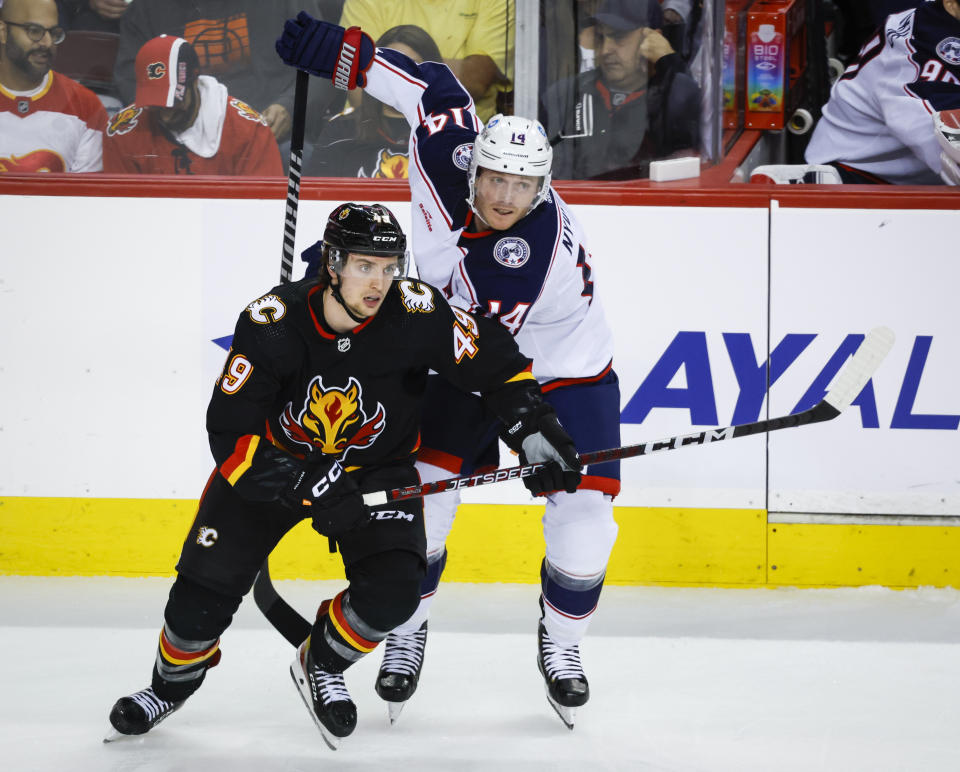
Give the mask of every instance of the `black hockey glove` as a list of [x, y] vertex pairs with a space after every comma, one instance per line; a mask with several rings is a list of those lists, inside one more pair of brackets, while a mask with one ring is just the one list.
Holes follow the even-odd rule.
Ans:
[[337, 461], [332, 459], [321, 464], [308, 464], [301, 468], [294, 476], [283, 496], [284, 501], [293, 508], [309, 507], [313, 528], [324, 536], [335, 537], [369, 523], [370, 513], [356, 484]]
[[541, 402], [503, 433], [504, 442], [514, 450], [518, 451], [522, 465], [544, 463], [543, 467], [534, 474], [522, 479], [526, 487], [535, 496], [561, 490], [571, 493], [575, 492], [581, 480], [581, 462], [572, 439], [562, 427], [553, 408], [549, 403]]

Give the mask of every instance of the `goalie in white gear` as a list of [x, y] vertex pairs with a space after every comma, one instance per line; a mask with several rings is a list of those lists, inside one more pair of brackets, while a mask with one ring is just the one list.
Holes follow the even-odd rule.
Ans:
[[946, 184], [960, 187], [960, 109], [936, 112], [933, 117], [934, 129], [937, 141], [942, 149], [940, 154], [941, 166], [941, 177]]
[[834, 165], [845, 183], [882, 183], [924, 185], [940, 184], [942, 177], [941, 147], [930, 131], [931, 114], [960, 108], [960, 0], [934, 0], [889, 16], [874, 36], [864, 44], [858, 56], [835, 83], [805, 152], [806, 163]]

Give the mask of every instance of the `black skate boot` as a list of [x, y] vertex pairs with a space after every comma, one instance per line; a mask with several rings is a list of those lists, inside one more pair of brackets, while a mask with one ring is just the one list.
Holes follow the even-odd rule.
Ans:
[[103, 742], [111, 742], [124, 736], [139, 735], [146, 733], [182, 706], [185, 701], [171, 702], [161, 699], [150, 686], [134, 694], [120, 698], [110, 711], [109, 720], [115, 732], [105, 738]]
[[538, 667], [545, 680], [548, 701], [568, 728], [573, 730], [576, 708], [585, 704], [589, 698], [589, 686], [580, 661], [579, 645], [560, 647], [551, 640], [541, 621], [538, 630]]
[[338, 749], [342, 739], [352, 733], [356, 727], [357, 719], [356, 707], [346, 688], [343, 674], [326, 672], [315, 665], [309, 651], [309, 637], [298, 649], [296, 657], [290, 667], [290, 672], [303, 700], [328, 747], [334, 750]]
[[426, 619], [419, 629], [411, 633], [403, 634], [391, 633], [386, 637], [384, 655], [375, 686], [376, 693], [388, 703], [389, 716], [391, 725], [395, 723], [403, 709], [405, 703], [415, 693], [423, 664], [428, 624]]

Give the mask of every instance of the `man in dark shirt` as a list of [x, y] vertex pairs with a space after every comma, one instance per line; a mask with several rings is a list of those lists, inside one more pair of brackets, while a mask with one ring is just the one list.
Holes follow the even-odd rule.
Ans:
[[597, 68], [553, 85], [543, 99], [548, 131], [556, 145], [553, 172], [555, 178], [633, 178], [646, 176], [649, 161], [686, 151], [697, 152], [699, 140], [700, 89], [662, 33], [663, 13], [656, 0], [606, 0], [594, 15]]

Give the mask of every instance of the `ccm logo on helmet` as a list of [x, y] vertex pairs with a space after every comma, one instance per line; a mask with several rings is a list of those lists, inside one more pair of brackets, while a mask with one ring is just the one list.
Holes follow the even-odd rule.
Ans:
[[397, 238], [395, 235], [378, 236], [376, 235], [372, 237], [374, 242], [395, 242]]

